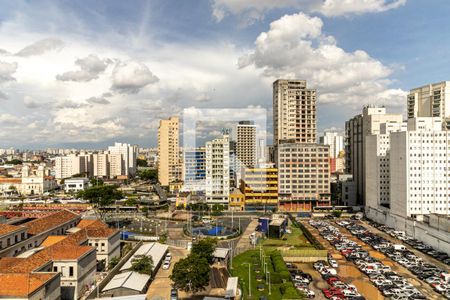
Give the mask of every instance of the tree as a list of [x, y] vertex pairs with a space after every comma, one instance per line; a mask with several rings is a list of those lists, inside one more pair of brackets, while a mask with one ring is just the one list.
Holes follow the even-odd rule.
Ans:
[[99, 178], [93, 178], [90, 180], [90, 184], [93, 186], [99, 186], [104, 184], [103, 180]]
[[210, 264], [213, 262], [213, 254], [215, 250], [215, 248], [217, 244], [217, 239], [207, 238], [199, 241], [192, 246], [191, 253], [195, 255], [198, 255], [205, 258]]
[[152, 272], [154, 267], [152, 258], [148, 256], [144, 255], [143, 255], [133, 260], [132, 263], [131, 270], [137, 272], [141, 274], [145, 274], [151, 276], [152, 276]]
[[121, 191], [117, 190], [118, 187], [114, 185], [102, 185], [90, 187], [83, 191], [80, 191], [77, 195], [78, 198], [82, 198], [88, 200], [92, 203], [97, 205], [98, 209], [99, 208], [111, 205], [115, 200], [121, 199], [123, 195]]
[[158, 173], [156, 169], [143, 169], [145, 170], [140, 170], [138, 171], [138, 175], [141, 179], [146, 180], [148, 180], [156, 182], [158, 179]]
[[114, 268], [119, 262], [119, 258], [115, 256], [114, 257], [113, 256], [109, 262], [109, 265], [108, 266], [110, 270]]
[[22, 161], [18, 159], [13, 159], [9, 161], [4, 162], [6, 163], [4, 164], [8, 164], [17, 165], [22, 164]]
[[174, 288], [188, 292], [196, 293], [196, 292], [204, 290], [207, 285], [208, 287], [210, 276], [210, 266], [206, 258], [201, 256], [197, 254], [192, 253], [185, 258], [180, 260], [176, 263], [175, 263], [172, 275], [169, 276], [173, 283]]
[[334, 210], [332, 213], [334, 217], [339, 218], [341, 217], [342, 213], [342, 211], [340, 210]]
[[139, 159], [138, 157], [137, 162], [137, 166], [140, 167], [148, 167], [147, 160], [143, 159]]

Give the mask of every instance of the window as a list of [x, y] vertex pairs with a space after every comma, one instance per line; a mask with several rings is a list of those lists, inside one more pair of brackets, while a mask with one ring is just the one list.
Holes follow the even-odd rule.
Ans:
[[58, 272], [58, 267], [56, 266], [53, 267], [53, 272]]
[[70, 266], [69, 269], [69, 277], [72, 277], [74, 274], [74, 270], [72, 266]]

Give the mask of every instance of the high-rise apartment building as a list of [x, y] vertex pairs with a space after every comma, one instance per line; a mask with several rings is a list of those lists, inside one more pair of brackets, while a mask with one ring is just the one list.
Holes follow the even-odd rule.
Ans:
[[236, 143], [235, 149], [238, 167], [239, 169], [244, 168], [252, 168], [256, 166], [257, 162], [257, 153], [256, 130], [256, 126], [253, 121], [240, 121], [236, 126], [234, 134]]
[[209, 204], [228, 204], [230, 192], [230, 140], [228, 134], [224, 134], [223, 137], [215, 139], [206, 143], [206, 202]]
[[380, 124], [380, 130], [379, 134], [366, 135], [364, 148], [365, 156], [365, 170], [364, 179], [366, 197], [365, 195], [365, 206], [368, 207], [378, 208], [380, 206], [389, 207], [390, 203], [390, 152], [390, 137], [391, 133], [401, 131], [406, 131], [407, 127], [406, 122], [391, 122]]
[[158, 130], [158, 178], [161, 185], [167, 186], [172, 182], [176, 182], [181, 180], [182, 172], [182, 167], [180, 159], [179, 132], [179, 117], [173, 116], [165, 120], [160, 120], [160, 124]]
[[345, 123], [345, 153], [346, 173], [352, 174], [356, 187], [356, 196], [358, 205], [363, 205], [365, 202], [365, 186], [364, 182], [365, 166], [365, 158], [364, 153], [365, 137], [370, 134], [379, 134], [380, 130], [380, 124], [390, 122], [402, 122], [403, 118], [401, 114], [387, 114], [385, 107], [367, 106], [363, 108], [363, 113], [354, 117]]
[[79, 156], [75, 154], [72, 154], [67, 156], [57, 157], [55, 159], [55, 179], [62, 179], [71, 177], [77, 174], [88, 175], [90, 174], [86, 174], [87, 170], [86, 169], [86, 158], [83, 156]]
[[273, 82], [273, 113], [275, 157], [277, 163], [278, 175], [279, 209], [283, 211], [311, 211], [315, 205], [330, 205], [330, 179], [329, 146], [317, 145], [316, 104], [316, 90], [307, 88], [306, 80], [287, 80], [281, 79]]
[[109, 154], [105, 153], [94, 153], [92, 156], [93, 172], [93, 176], [98, 177], [110, 178], [110, 169]]
[[444, 129], [450, 129], [450, 81], [444, 81], [438, 83], [430, 84], [417, 88], [411, 90], [407, 97], [407, 109], [408, 119], [418, 117], [436, 117], [442, 119], [442, 125]]
[[[377, 142], [381, 155], [377, 155], [376, 151], [367, 152], [366, 161], [376, 162], [376, 164], [367, 168], [367, 196], [368, 204], [366, 211], [380, 211], [380, 206], [390, 207], [388, 215], [405, 219], [410, 217], [415, 218], [433, 213], [450, 215], [450, 192], [448, 188], [450, 181], [450, 146], [450, 132], [442, 129], [442, 122], [440, 118], [424, 118], [413, 118], [408, 120], [407, 130], [391, 132], [389, 136], [377, 137], [373, 135], [367, 138], [368, 143]], [[367, 149], [371, 145], [367, 144]]]
[[339, 132], [335, 131], [327, 131], [322, 134], [324, 135], [319, 137], [319, 143], [325, 145], [329, 145], [330, 147], [330, 157], [333, 158], [337, 158], [339, 157], [339, 153], [344, 150], [344, 135]]
[[287, 140], [298, 143], [316, 143], [316, 89], [308, 89], [305, 80], [290, 80], [278, 79], [273, 84], [273, 117], [274, 135], [273, 142], [275, 146], [282, 140]]
[[314, 206], [326, 206], [330, 205], [331, 196], [330, 191], [329, 147], [324, 145], [293, 143], [282, 143], [278, 145], [278, 160], [277, 164], [278, 170], [279, 209], [281, 211], [311, 211]]
[[134, 176], [137, 171], [137, 163], [138, 149], [137, 145], [133, 145], [122, 143], [115, 143], [114, 146], [108, 147], [108, 150], [111, 155], [122, 155], [122, 159], [124, 164], [124, 167], [121, 175], [128, 176]]

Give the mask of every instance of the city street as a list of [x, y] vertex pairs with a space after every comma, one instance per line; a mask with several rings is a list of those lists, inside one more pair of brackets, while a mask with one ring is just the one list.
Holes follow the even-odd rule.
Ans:
[[154, 279], [151, 283], [147, 291], [147, 300], [169, 300], [170, 298], [171, 286], [171, 282], [169, 277], [172, 273], [173, 268], [175, 263], [188, 255], [188, 251], [182, 248], [172, 247], [170, 245], [169, 250], [172, 255], [172, 261], [169, 269], [165, 270], [160, 267]]

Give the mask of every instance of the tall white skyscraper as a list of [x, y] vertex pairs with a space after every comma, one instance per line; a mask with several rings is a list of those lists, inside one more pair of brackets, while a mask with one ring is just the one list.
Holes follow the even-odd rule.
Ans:
[[124, 162], [124, 168], [122, 171], [122, 175], [129, 176], [134, 176], [137, 171], [137, 162], [138, 148], [136, 145], [132, 145], [123, 143], [115, 143], [115, 145], [108, 147], [109, 153], [113, 155], [121, 155]]
[[337, 158], [339, 155], [340, 151], [344, 151], [344, 135], [339, 132], [335, 131], [327, 131], [325, 132], [324, 132], [323, 136], [319, 137], [319, 143], [325, 145], [329, 145], [330, 147], [330, 157], [333, 158]]
[[224, 134], [223, 137], [215, 139], [206, 143], [206, 200], [208, 204], [214, 204], [218, 203], [223, 204], [227, 204], [229, 199], [230, 189], [230, 140], [228, 134]]

